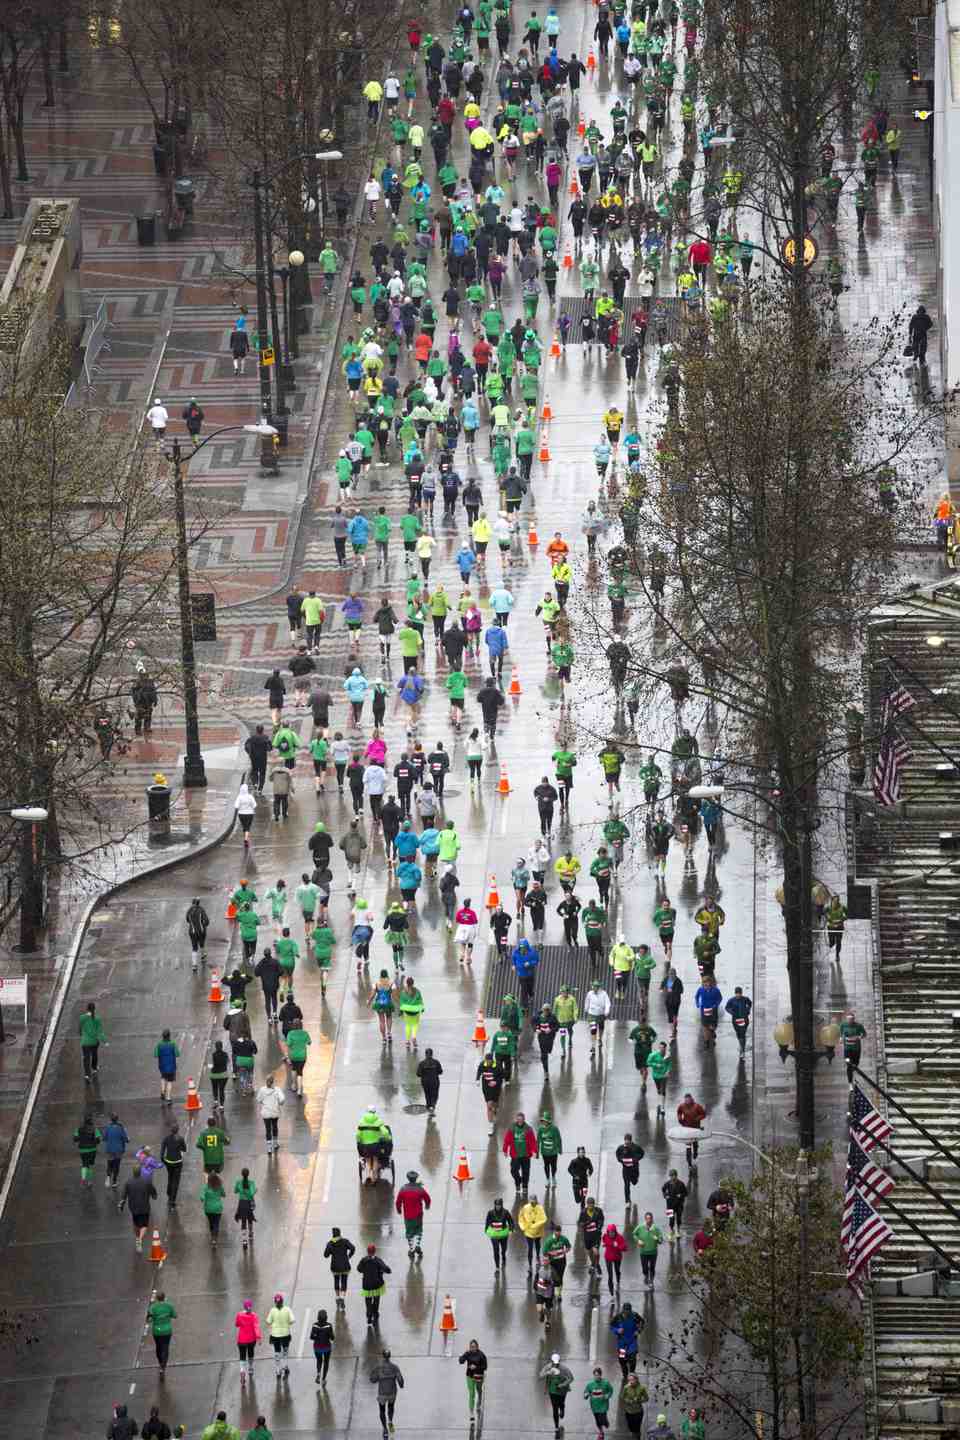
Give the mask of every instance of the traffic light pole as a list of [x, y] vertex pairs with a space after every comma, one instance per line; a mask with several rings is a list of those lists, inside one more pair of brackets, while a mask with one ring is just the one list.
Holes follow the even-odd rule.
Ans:
[[176, 553], [180, 623], [181, 661], [183, 681], [186, 743], [183, 776], [184, 788], [204, 788], [208, 784], [200, 743], [197, 683], [190, 590], [183, 470], [183, 459], [179, 440], [174, 438], [171, 457], [173, 467], [176, 533]]
[[[263, 349], [269, 338], [269, 327], [267, 305], [267, 289], [266, 258], [264, 242], [263, 183], [260, 170], [254, 170], [252, 177], [256, 267], [257, 323], [259, 336], [258, 367], [261, 409], [266, 422], [271, 424], [273, 416], [269, 367], [263, 363]], [[264, 436], [261, 448], [261, 466], [264, 472], [270, 475], [279, 475], [272, 439]]]

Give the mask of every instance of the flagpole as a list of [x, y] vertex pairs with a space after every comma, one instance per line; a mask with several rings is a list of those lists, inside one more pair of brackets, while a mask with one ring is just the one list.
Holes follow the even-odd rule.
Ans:
[[960, 1160], [920, 1122], [917, 1120], [874, 1079], [855, 1065], [852, 1072], [865, 1080], [891, 1105], [900, 1113], [944, 1156], [956, 1167], [960, 1169]]

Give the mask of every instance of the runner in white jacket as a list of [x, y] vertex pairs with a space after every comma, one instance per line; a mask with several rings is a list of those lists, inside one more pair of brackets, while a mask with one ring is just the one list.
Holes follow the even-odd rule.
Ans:
[[258, 1091], [256, 1097], [257, 1106], [264, 1123], [267, 1153], [270, 1154], [278, 1148], [278, 1121], [281, 1110], [285, 1102], [285, 1091], [277, 1086], [272, 1075], [267, 1077], [265, 1084]]
[[594, 1054], [598, 1043], [602, 1046], [605, 1023], [611, 1009], [611, 999], [606, 990], [602, 988], [599, 980], [593, 980], [583, 1002], [583, 1016], [590, 1024], [591, 1046], [590, 1054]]

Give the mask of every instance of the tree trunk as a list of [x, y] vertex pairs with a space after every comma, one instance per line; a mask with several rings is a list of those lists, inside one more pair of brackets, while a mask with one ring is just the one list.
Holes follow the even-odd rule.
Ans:
[[50, 31], [45, 31], [41, 44], [41, 59], [45, 91], [45, 97], [43, 103], [45, 108], [54, 107], [56, 98], [54, 88], [50, 36]]
[[14, 219], [14, 212], [9, 154], [2, 123], [0, 123], [0, 193], [3, 207], [2, 218], [7, 219]]
[[22, 95], [16, 94], [11, 119], [11, 126], [13, 131], [17, 162], [17, 182], [28, 182], [30, 178], [27, 163], [24, 134], [24, 101]]

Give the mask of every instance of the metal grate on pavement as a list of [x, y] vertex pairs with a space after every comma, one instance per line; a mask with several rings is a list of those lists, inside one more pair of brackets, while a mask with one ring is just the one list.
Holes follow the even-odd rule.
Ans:
[[[583, 946], [573, 949], [565, 945], [548, 944], [536, 947], [541, 956], [535, 978], [534, 1001], [538, 1008], [545, 1004], [551, 1004], [564, 984], [568, 985], [577, 998], [581, 1008], [592, 979], [598, 978], [612, 999], [611, 1020], [635, 1020], [638, 1015], [638, 991], [635, 981], [631, 978], [626, 1000], [613, 1000], [613, 976], [607, 961], [609, 945], [604, 945], [599, 966], [591, 967], [588, 950]], [[483, 1009], [486, 1016], [499, 1016], [505, 994], [518, 995], [518, 982], [515, 970], [509, 960], [498, 961], [495, 949], [491, 946], [488, 957]]]
[[[651, 303], [652, 313], [648, 336], [655, 340], [659, 324], [665, 323], [667, 328], [666, 343], [673, 343], [679, 340], [680, 328], [680, 301], [677, 297], [655, 296]], [[572, 320], [567, 343], [571, 345], [581, 343], [581, 321], [586, 312], [587, 300], [581, 296], [567, 296], [560, 299], [557, 315], [568, 314]], [[633, 326], [629, 316], [641, 305], [641, 296], [627, 294], [624, 298], [623, 309], [625, 318], [620, 343], [624, 343], [633, 336]]]

